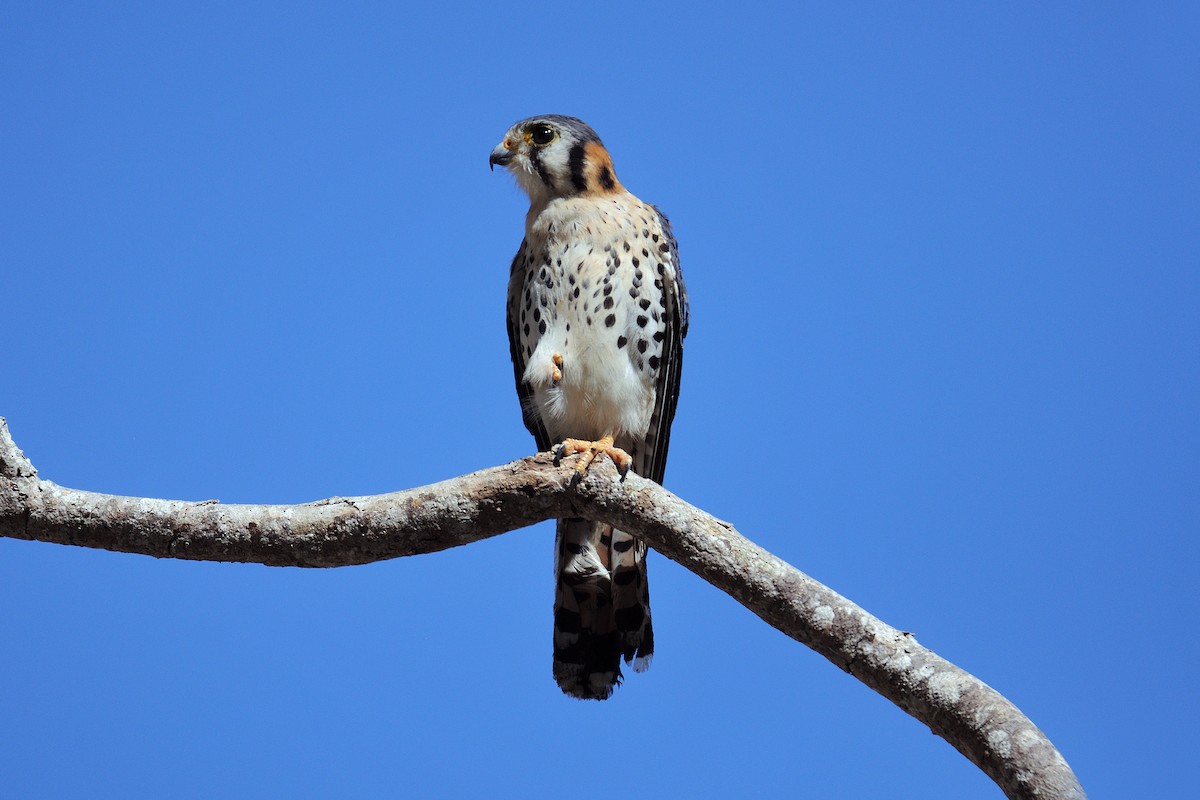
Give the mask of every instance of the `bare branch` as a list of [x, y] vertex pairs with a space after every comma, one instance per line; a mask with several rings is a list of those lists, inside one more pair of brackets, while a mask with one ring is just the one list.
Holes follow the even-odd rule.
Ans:
[[10, 438], [6, 422], [0, 417], [0, 535], [163, 557], [311, 567], [341, 567], [460, 546], [553, 517], [576, 516], [607, 522], [645, 538], [654, 548], [730, 595], [769, 624], [829, 659], [930, 727], [994, 779], [1009, 798], [1080, 800], [1086, 796], [1072, 771], [1045, 735], [1008, 700], [979, 680], [919, 644], [912, 635], [890, 627], [861, 608], [747, 540], [732, 527], [676, 497], [658, 485], [632, 474], [622, 482], [609, 462], [593, 466], [585, 480], [575, 483], [570, 466], [558, 467], [547, 453], [416, 489], [367, 497], [335, 498], [299, 505], [234, 505], [122, 497], [64, 488], [42, 479]]

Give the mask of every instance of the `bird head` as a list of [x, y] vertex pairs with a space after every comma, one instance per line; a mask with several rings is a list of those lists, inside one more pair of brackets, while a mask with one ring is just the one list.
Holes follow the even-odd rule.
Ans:
[[507, 168], [530, 197], [534, 205], [543, 205], [553, 199], [584, 194], [603, 194], [624, 191], [616, 177], [611, 158], [595, 131], [580, 119], [557, 115], [543, 115], [522, 120], [511, 127], [490, 155], [489, 163], [493, 168], [497, 165]]

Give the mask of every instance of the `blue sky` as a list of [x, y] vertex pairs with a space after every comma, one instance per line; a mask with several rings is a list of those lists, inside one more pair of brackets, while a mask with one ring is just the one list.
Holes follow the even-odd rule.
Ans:
[[[516, 405], [502, 314], [508, 263], [520, 240], [525, 201], [509, 176], [487, 172], [487, 155], [512, 121], [541, 112], [576, 114], [600, 131], [625, 185], [672, 216], [694, 312], [666, 485], [1009, 696], [1058, 744], [1092, 796], [1186, 796], [1194, 725], [1200, 470], [1200, 168], [1200, 14], [1192, 4], [766, 4], [707, 9], [694, 4], [506, 5], [79, 3], [4, 2], [0, 16], [0, 276], [7, 332], [0, 411], [43, 476], [66, 486], [120, 494], [243, 502], [292, 502], [409, 488], [511, 460], [532, 451]], [[662, 556], [651, 561], [658, 658], [603, 705], [566, 700], [550, 679], [551, 527], [546, 524], [450, 552], [328, 572], [180, 562], [0, 539], [0, 770], [10, 797], [259, 797], [610, 796], [1000, 797], [989, 779], [916, 721]]]

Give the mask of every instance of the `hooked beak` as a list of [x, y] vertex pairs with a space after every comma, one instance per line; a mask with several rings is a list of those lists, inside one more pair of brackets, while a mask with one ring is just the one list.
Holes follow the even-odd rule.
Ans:
[[513, 159], [514, 153], [502, 144], [496, 147], [491, 153], [489, 159], [489, 167], [492, 171], [496, 165], [505, 166]]

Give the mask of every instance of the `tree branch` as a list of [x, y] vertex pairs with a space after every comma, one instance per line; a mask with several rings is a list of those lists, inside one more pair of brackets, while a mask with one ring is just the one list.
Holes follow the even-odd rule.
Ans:
[[826, 657], [932, 729], [990, 776], [1010, 799], [1079, 800], [1086, 796], [1069, 766], [1043, 733], [998, 692], [849, 601], [741, 536], [733, 527], [688, 504], [656, 484], [631, 473], [621, 482], [610, 462], [596, 463], [581, 482], [569, 466], [556, 466], [546, 453], [420, 488], [369, 497], [333, 498], [300, 505], [239, 505], [123, 497], [63, 488], [41, 478], [10, 437], [5, 420], [0, 416], [0, 536], [173, 558], [258, 563], [276, 566], [331, 567], [365, 563], [456, 547], [555, 517], [576, 516], [606, 522], [644, 538], [652, 547], [738, 600], [767, 623]]

